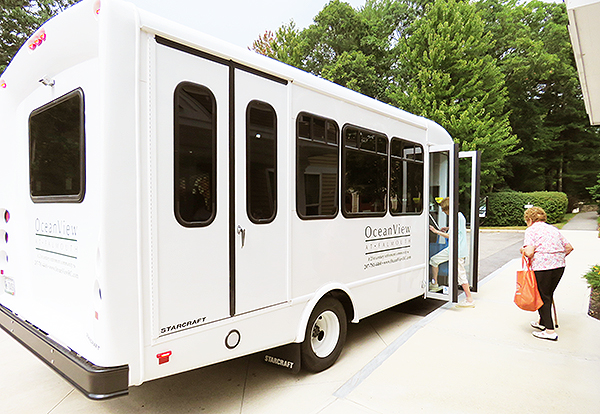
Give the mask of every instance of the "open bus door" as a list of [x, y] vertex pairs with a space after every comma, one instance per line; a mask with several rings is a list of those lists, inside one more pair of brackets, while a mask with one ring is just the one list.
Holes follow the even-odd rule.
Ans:
[[[464, 265], [472, 291], [477, 291], [478, 245], [479, 238], [478, 213], [477, 207], [479, 202], [479, 155], [478, 151], [459, 153], [457, 144], [435, 146], [431, 147], [429, 153], [429, 201], [428, 206], [429, 224], [443, 230], [447, 228], [458, 228], [459, 212], [465, 217], [467, 226], [467, 251]], [[447, 260], [439, 264], [436, 275], [434, 267], [428, 265], [426, 297], [454, 302], [458, 302], [458, 264], [459, 260], [458, 247], [459, 243], [457, 231], [450, 231], [448, 239], [434, 233], [428, 230], [429, 234], [428, 247], [430, 258], [447, 249]], [[450, 208], [449, 215], [444, 214], [439, 204], [446, 197], [450, 197]]]
[[[453, 173], [456, 169], [457, 161], [457, 149], [455, 144], [430, 146], [429, 155], [429, 196], [428, 205], [429, 225], [443, 231], [446, 227], [453, 228], [456, 221], [456, 210], [451, 203], [449, 216], [443, 213], [439, 203], [445, 198], [455, 199], [457, 181]], [[448, 260], [438, 266], [436, 275], [434, 267], [428, 265], [427, 278], [426, 297], [448, 301], [456, 297], [457, 269], [457, 254], [448, 254]], [[451, 238], [447, 239], [430, 231], [428, 226], [428, 259], [445, 250], [449, 253], [455, 251], [457, 237], [452, 237], [454, 232], [450, 232]]]
[[480, 183], [480, 162], [481, 154], [479, 151], [459, 152], [459, 209], [465, 216], [467, 223], [467, 234], [469, 250], [465, 265], [470, 286], [471, 292], [477, 292], [478, 286], [479, 227]]

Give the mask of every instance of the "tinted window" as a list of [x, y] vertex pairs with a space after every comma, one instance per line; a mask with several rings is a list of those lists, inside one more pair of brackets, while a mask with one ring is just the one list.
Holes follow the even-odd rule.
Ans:
[[276, 192], [277, 176], [276, 172], [277, 138], [277, 120], [275, 111], [268, 103], [253, 101], [248, 105], [247, 112], [247, 175], [247, 210], [250, 220], [256, 223], [264, 223], [271, 222], [276, 217]]
[[344, 215], [348, 217], [369, 216], [383, 216], [386, 211], [388, 164], [388, 141], [386, 135], [346, 125], [343, 132], [344, 145], [343, 156], [343, 170], [344, 174], [343, 187], [343, 195], [344, 199], [343, 208]]
[[174, 144], [175, 184], [175, 214], [179, 222], [185, 226], [202, 226], [207, 225], [214, 219], [216, 211], [216, 116], [215, 99], [211, 92], [205, 87], [189, 83], [183, 83], [176, 88], [174, 99], [174, 113], [175, 121], [174, 130], [175, 140]]
[[78, 89], [32, 112], [29, 121], [30, 177], [30, 193], [34, 202], [80, 202], [84, 199], [85, 187], [85, 142], [84, 119], [84, 101], [83, 92]]
[[398, 138], [393, 138], [391, 142], [390, 167], [390, 212], [395, 215], [423, 212], [423, 172], [424, 168], [423, 161], [423, 148], [421, 145], [412, 143]]
[[300, 113], [297, 120], [297, 175], [296, 179], [297, 211], [301, 218], [330, 218], [336, 216], [338, 209], [338, 171], [339, 153], [338, 148], [339, 130], [337, 125], [334, 121], [304, 113]]

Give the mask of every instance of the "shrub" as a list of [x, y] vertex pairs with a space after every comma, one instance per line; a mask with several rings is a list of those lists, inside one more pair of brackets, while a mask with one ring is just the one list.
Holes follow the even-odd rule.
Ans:
[[531, 204], [543, 208], [548, 216], [547, 221], [548, 223], [552, 224], [560, 222], [563, 218], [568, 208], [568, 198], [565, 193], [557, 192], [536, 192], [527, 194], [531, 194], [534, 200]]
[[547, 223], [552, 224], [560, 222], [567, 210], [568, 204], [568, 197], [563, 192], [534, 192], [530, 193], [510, 192], [491, 193], [488, 199], [488, 216], [482, 224], [489, 226], [524, 226], [523, 215], [525, 209], [524, 205], [531, 205], [543, 208], [547, 215]]
[[595, 290], [600, 290], [600, 265], [595, 265], [583, 276], [587, 281], [590, 287]]
[[507, 226], [522, 225], [523, 215], [524, 210], [523, 206], [525, 203], [522, 197], [522, 193], [514, 192], [503, 192], [499, 193], [492, 193], [488, 199], [488, 216], [484, 222], [485, 225], [494, 226]]
[[591, 197], [598, 205], [600, 208], [600, 173], [598, 176], [597, 184], [591, 187], [586, 188], [589, 192]]

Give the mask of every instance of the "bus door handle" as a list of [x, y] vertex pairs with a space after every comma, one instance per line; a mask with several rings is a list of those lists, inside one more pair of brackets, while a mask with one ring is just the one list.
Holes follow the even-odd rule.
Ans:
[[242, 227], [239, 225], [238, 224], [237, 230], [237, 234], [240, 235], [241, 235], [241, 247], [243, 248], [245, 244], [246, 230]]

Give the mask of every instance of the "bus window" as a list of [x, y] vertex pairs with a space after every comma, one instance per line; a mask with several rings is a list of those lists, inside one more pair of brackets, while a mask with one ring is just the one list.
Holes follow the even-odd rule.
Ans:
[[327, 218], [332, 218], [336, 216], [338, 211], [338, 173], [339, 153], [338, 149], [339, 135], [339, 130], [335, 121], [304, 113], [300, 113], [297, 119], [297, 166], [296, 187], [297, 211], [299, 216], [304, 219]]
[[187, 227], [205, 226], [211, 223], [216, 214], [216, 115], [215, 100], [211, 91], [200, 85], [184, 82], [176, 87], [174, 99], [174, 115], [175, 119], [174, 142], [174, 155], [175, 177], [174, 187], [175, 201], [175, 215], [179, 223]]
[[386, 136], [375, 132], [364, 130], [350, 126], [345, 126], [343, 132], [344, 145], [342, 154], [343, 172], [343, 194], [344, 198], [343, 212], [346, 217], [385, 216], [386, 208], [388, 174], [388, 141]]
[[33, 202], [83, 202], [85, 191], [85, 141], [84, 118], [84, 98], [82, 90], [78, 89], [32, 112], [29, 121], [30, 179], [30, 192]]
[[390, 161], [390, 210], [392, 215], [397, 215], [415, 213], [421, 213], [423, 209], [423, 171], [424, 167], [423, 156], [423, 148], [421, 145], [412, 143], [398, 138], [392, 138], [391, 142]]
[[247, 211], [249, 219], [255, 223], [269, 223], [275, 219], [277, 207], [276, 202], [276, 188], [277, 178], [276, 174], [277, 138], [277, 120], [275, 111], [269, 104], [257, 101], [251, 101], [247, 109], [247, 124], [246, 128], [247, 136], [246, 146], [247, 168], [246, 176], [247, 180]]

